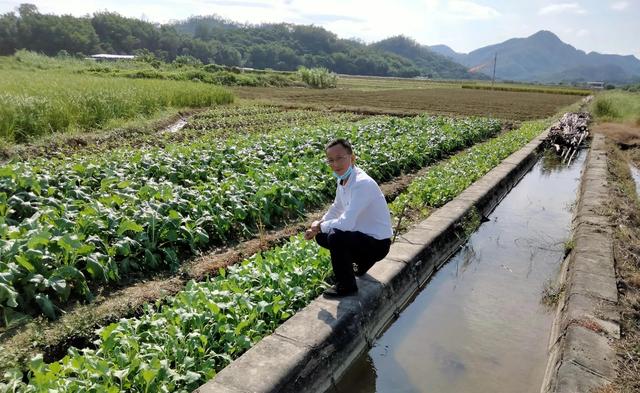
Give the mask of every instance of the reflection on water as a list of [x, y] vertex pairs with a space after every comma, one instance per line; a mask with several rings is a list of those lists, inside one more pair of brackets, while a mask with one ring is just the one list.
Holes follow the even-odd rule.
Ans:
[[434, 276], [422, 291], [391, 326], [376, 342], [373, 348], [351, 368], [332, 391], [341, 393], [400, 392], [539, 392], [546, 363], [546, 348], [553, 314], [540, 303], [542, 289], [546, 281], [556, 275], [563, 256], [563, 243], [569, 236], [571, 214], [570, 207], [574, 201], [584, 158], [582, 151], [569, 167], [560, 164], [554, 155], [545, 155], [509, 194], [469, 240]]

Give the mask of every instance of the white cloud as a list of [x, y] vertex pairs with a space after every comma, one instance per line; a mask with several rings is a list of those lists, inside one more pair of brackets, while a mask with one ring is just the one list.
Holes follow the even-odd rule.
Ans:
[[589, 35], [589, 31], [586, 29], [581, 29], [577, 31], [576, 34], [577, 37], [584, 37], [588, 35]]
[[619, 1], [612, 4], [611, 5], [612, 10], [621, 11], [627, 8], [630, 4], [628, 1]]
[[451, 17], [466, 20], [483, 20], [496, 18], [502, 14], [492, 7], [477, 4], [471, 1], [465, 1], [461, 0], [459, 1], [452, 1], [448, 3], [447, 12]]
[[544, 7], [539, 10], [539, 15], [546, 15], [564, 13], [566, 12], [569, 13], [585, 14], [587, 12], [577, 3], [559, 3], [555, 4], [552, 4]]

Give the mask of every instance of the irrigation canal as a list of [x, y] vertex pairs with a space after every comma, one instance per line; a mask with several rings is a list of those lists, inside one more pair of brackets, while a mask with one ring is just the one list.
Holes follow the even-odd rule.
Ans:
[[546, 367], [548, 341], [553, 318], [553, 310], [541, 302], [544, 289], [556, 279], [564, 255], [565, 243], [571, 235], [572, 208], [575, 202], [587, 151], [581, 151], [569, 166], [559, 162], [553, 153], [547, 151], [509, 193], [465, 244], [428, 282], [399, 316], [376, 341], [373, 347], [356, 361], [329, 392], [338, 393], [403, 392], [456, 393], [479, 392], [539, 392]]

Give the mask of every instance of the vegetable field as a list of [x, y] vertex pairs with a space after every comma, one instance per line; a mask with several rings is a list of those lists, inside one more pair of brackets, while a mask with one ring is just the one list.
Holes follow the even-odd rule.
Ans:
[[[428, 88], [411, 87], [420, 81], [402, 81], [395, 89], [386, 89], [386, 82], [374, 81], [375, 89], [356, 87], [326, 91], [297, 88], [268, 89], [236, 87], [233, 93], [192, 78], [191, 68], [173, 65], [147, 80], [135, 64], [89, 66], [87, 62], [22, 53], [24, 64], [17, 58], [0, 62], [0, 141], [11, 143], [11, 149], [0, 149], [4, 163], [0, 169], [0, 391], [35, 392], [193, 391], [317, 296], [331, 282], [329, 254], [316, 245], [286, 231], [313, 217], [334, 196], [335, 182], [324, 159], [324, 145], [334, 137], [348, 138], [356, 149], [357, 163], [378, 182], [396, 185], [399, 175], [408, 175], [390, 209], [397, 220], [408, 210], [426, 213], [446, 203], [547, 127], [546, 121], [526, 123], [513, 131], [499, 119], [518, 120], [548, 116], [577, 99], [568, 95], [463, 89], [450, 82]], [[279, 231], [277, 247], [253, 255], [257, 250], [239, 254], [225, 270], [208, 266], [200, 276], [181, 274], [194, 262], [252, 242], [271, 229]], [[165, 281], [175, 284], [167, 293], [161, 290], [130, 307], [108, 315], [89, 315], [85, 308], [126, 300], [136, 285]], [[188, 117], [187, 126], [177, 131], [165, 129], [173, 120], [164, 116]], [[234, 94], [256, 101], [222, 105], [234, 101]]]
[[56, 318], [60, 306], [70, 299], [92, 300], [90, 285], [116, 282], [131, 271], [176, 270], [184, 259], [214, 245], [251, 236], [262, 226], [270, 227], [297, 217], [328, 200], [334, 186], [322, 159], [324, 142], [336, 136], [346, 137], [357, 146], [360, 165], [378, 181], [388, 180], [404, 171], [419, 168], [452, 152], [494, 135], [501, 128], [498, 121], [480, 118], [457, 120], [433, 117], [418, 117], [410, 119], [377, 118], [353, 124], [285, 130], [268, 134], [205, 140], [158, 149], [139, 150], [119, 149], [108, 154], [80, 156], [57, 160], [37, 160], [5, 166], [0, 169], [0, 308], [5, 326], [27, 314], [42, 312], [50, 318]]
[[[78, 350], [72, 347], [62, 360], [47, 364], [39, 357], [33, 358], [28, 371], [11, 370], [5, 374], [5, 389], [16, 391], [34, 392], [55, 390], [71, 392], [90, 391], [190, 391], [212, 377], [227, 364], [264, 336], [271, 333], [280, 323], [306, 304], [326, 286], [325, 280], [330, 272], [329, 255], [314, 243], [295, 237], [283, 246], [250, 258], [207, 281], [199, 283], [192, 282], [180, 293], [167, 301], [147, 306], [140, 317], [124, 319], [100, 329], [94, 349]], [[416, 180], [398, 200], [437, 206], [450, 200], [483, 173], [495, 166], [505, 157], [521, 147], [541, 132], [547, 126], [539, 121], [499, 136], [448, 159], [433, 168], [438, 176], [460, 177], [462, 182], [451, 181], [443, 182], [430, 200], [427, 185], [432, 177], [431, 172]], [[474, 163], [482, 163], [480, 171], [470, 170]], [[374, 124], [366, 123], [353, 129], [364, 134], [362, 127]], [[426, 121], [430, 119], [420, 118], [411, 121]]]
[[[77, 154], [95, 154], [125, 147], [134, 148], [162, 147], [175, 143], [187, 143], [202, 139], [212, 140], [218, 138], [248, 134], [268, 133], [286, 128], [339, 124], [361, 120], [364, 116], [351, 113], [340, 113], [325, 111], [299, 110], [283, 110], [273, 106], [242, 104], [220, 105], [189, 116], [187, 124], [181, 130], [169, 131], [167, 125], [176, 123], [179, 118], [161, 120], [159, 124], [132, 124], [95, 133], [69, 134], [46, 138], [27, 144], [13, 146], [12, 149], [4, 152], [5, 160], [22, 160], [40, 157], [56, 157]], [[3, 153], [0, 148], [0, 160]]]
[[433, 166], [426, 175], [414, 181], [408, 188], [406, 192], [394, 200], [389, 207], [398, 216], [405, 207], [417, 210], [440, 207], [452, 199], [514, 152], [538, 135], [549, 125], [545, 122], [539, 122], [526, 123], [519, 129], [511, 132], [506, 135], [472, 147], [466, 151], [446, 161]]

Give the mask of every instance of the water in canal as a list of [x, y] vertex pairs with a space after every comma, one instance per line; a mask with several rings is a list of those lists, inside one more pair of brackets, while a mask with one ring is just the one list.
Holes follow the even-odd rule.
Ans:
[[570, 222], [586, 151], [582, 151], [569, 167], [559, 162], [552, 153], [545, 154], [506, 197], [467, 242], [434, 276], [367, 353], [356, 361], [331, 391], [343, 393], [396, 392], [462, 393], [473, 392], [539, 392], [546, 367], [548, 339], [554, 311], [541, 303], [543, 288], [557, 276], [564, 254], [564, 243], [570, 236]]

